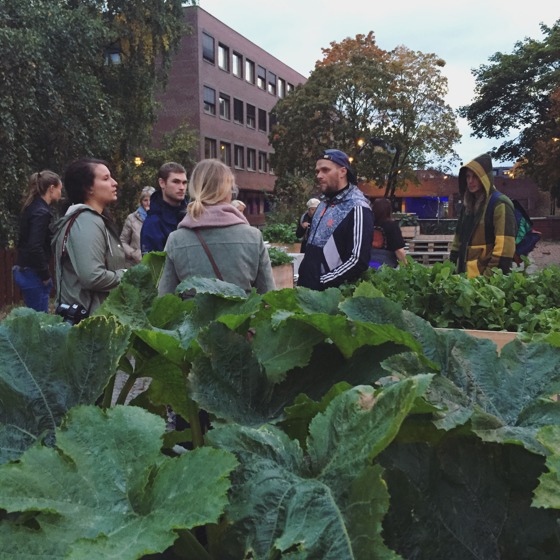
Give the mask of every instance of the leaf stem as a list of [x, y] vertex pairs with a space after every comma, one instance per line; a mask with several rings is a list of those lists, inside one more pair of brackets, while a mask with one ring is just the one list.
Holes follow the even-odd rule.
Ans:
[[190, 426], [192, 437], [193, 448], [203, 447], [204, 443], [202, 429], [199, 416], [199, 408], [196, 402], [189, 397], [187, 397], [187, 406], [188, 418]]

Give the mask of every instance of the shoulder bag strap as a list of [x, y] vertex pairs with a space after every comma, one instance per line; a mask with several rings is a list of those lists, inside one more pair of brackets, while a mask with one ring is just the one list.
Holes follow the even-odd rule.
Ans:
[[199, 229], [192, 229], [192, 230], [198, 238], [210, 262], [212, 266], [216, 276], [219, 280], [223, 280], [221, 273], [204, 239], [198, 230]]
[[[58, 281], [58, 305], [62, 304], [61, 303], [61, 288], [63, 272], [63, 261], [64, 257], [68, 256], [67, 245], [67, 241], [72, 227], [74, 223], [80, 214], [86, 210], [82, 209], [75, 212], [70, 219], [67, 225], [64, 236], [62, 242], [60, 260], [60, 273]], [[89, 317], [90, 309], [93, 301], [94, 300], [90, 299], [90, 305], [88, 306], [87, 313]]]

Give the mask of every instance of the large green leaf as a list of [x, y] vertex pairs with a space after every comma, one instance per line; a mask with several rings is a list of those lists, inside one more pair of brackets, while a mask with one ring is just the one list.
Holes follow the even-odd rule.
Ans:
[[367, 386], [354, 387], [334, 398], [324, 413], [318, 414], [311, 422], [307, 447], [309, 455], [305, 456], [297, 442], [289, 439], [287, 435], [271, 426], [264, 426], [260, 429], [229, 426], [210, 431], [207, 436], [210, 443], [236, 454], [241, 464], [233, 477], [232, 502], [227, 514], [235, 524], [226, 540], [230, 546], [230, 556], [223, 555], [219, 558], [240, 558], [251, 549], [255, 559], [274, 557], [274, 553], [298, 553], [300, 558], [344, 559], [394, 559], [399, 557], [384, 545], [381, 533], [381, 523], [389, 502], [380, 468], [371, 466], [371, 460], [390, 443], [416, 399], [424, 393], [430, 381], [430, 376], [420, 376], [402, 381], [378, 392]]
[[264, 301], [272, 308], [307, 314], [319, 313], [323, 314], [336, 315], [340, 313], [338, 307], [343, 298], [342, 294], [338, 288], [330, 288], [321, 292], [299, 287], [292, 290], [277, 290], [266, 293], [263, 297]]
[[384, 533], [388, 544], [404, 557], [420, 560], [432, 560], [436, 558], [449, 558], [454, 560], [509, 559], [553, 560], [560, 557], [560, 540], [558, 530], [560, 512], [531, 507], [531, 497], [539, 475], [543, 472], [544, 459], [517, 445], [489, 444], [472, 437], [455, 437], [451, 434], [436, 445], [421, 443], [392, 443], [380, 456], [391, 498], [390, 510], [384, 521]]
[[42, 434], [52, 434], [69, 409], [78, 404], [92, 404], [102, 393], [104, 388], [117, 369], [117, 365], [127, 346], [130, 334], [129, 329], [107, 317], [90, 317], [74, 327], [62, 322], [60, 318], [25, 310], [6, 319], [0, 326], [0, 438], [0, 463], [15, 458], [26, 449]]
[[[445, 381], [436, 379], [427, 394], [427, 399], [443, 411], [434, 417], [435, 426], [442, 429], [451, 429], [470, 421], [471, 429], [484, 441], [520, 444], [532, 451], [542, 454], [544, 450], [535, 437], [537, 430], [548, 422], [557, 422], [560, 418], [560, 403], [550, 400], [550, 396], [560, 391], [560, 349], [544, 342], [524, 343], [517, 339], [505, 346], [499, 355], [494, 342], [475, 337], [461, 330], [436, 331], [425, 321], [383, 298], [353, 298], [343, 302], [340, 307], [350, 317], [374, 321], [389, 321], [397, 327], [410, 332], [421, 343], [424, 354], [432, 361]], [[403, 376], [427, 372], [427, 367], [417, 356], [409, 353], [390, 357], [384, 364], [390, 373]]]
[[552, 426], [546, 426], [540, 430], [537, 437], [542, 444], [547, 448], [549, 455], [546, 460], [546, 466], [549, 471], [541, 475], [539, 485], [535, 492], [532, 505], [536, 507], [553, 508], [560, 510], [560, 424]]
[[160, 418], [138, 408], [118, 406], [105, 412], [95, 407], [79, 407], [71, 410], [66, 421], [56, 434], [56, 449], [34, 446], [25, 453], [18, 462], [0, 466], [0, 507], [10, 512], [35, 512], [34, 522], [23, 529], [18, 522], [5, 520], [0, 523], [3, 538], [2, 553], [4, 558], [54, 557], [135, 559], [149, 553], [161, 552], [171, 545], [177, 536], [175, 529], [186, 529], [217, 521], [225, 507], [230, 483], [227, 477], [237, 464], [235, 458], [225, 451], [208, 448], [193, 451], [174, 459], [163, 456], [160, 451], [164, 423]]
[[[309, 358], [309, 350], [296, 339], [294, 351], [280, 343], [292, 340], [291, 333], [300, 319], [294, 316], [290, 321], [281, 323], [276, 329], [263, 329], [270, 334], [266, 339], [272, 349], [267, 352], [260, 346], [269, 365], [281, 366], [270, 376], [260, 361], [261, 355], [255, 351], [247, 336], [231, 331], [222, 323], [213, 323], [197, 338], [204, 354], [195, 359], [189, 378], [192, 398], [204, 409], [223, 419], [254, 426], [281, 418], [284, 408], [292, 403], [299, 394], [303, 393], [314, 399], [321, 399], [335, 383], [345, 381], [353, 385], [376, 382], [384, 373], [380, 363], [399, 350], [400, 346], [390, 343], [377, 346], [365, 345], [357, 349], [350, 358], [346, 358], [335, 345], [328, 341], [317, 343], [318, 338], [307, 339], [316, 343]], [[280, 373], [283, 369], [291, 366], [290, 370]], [[293, 367], [298, 360], [301, 366]], [[259, 324], [257, 329], [256, 339], [259, 332]]]

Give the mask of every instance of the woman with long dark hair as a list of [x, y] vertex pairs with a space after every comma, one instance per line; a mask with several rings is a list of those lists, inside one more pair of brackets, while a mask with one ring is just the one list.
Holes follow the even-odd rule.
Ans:
[[49, 170], [43, 170], [32, 174], [29, 180], [28, 188], [24, 196], [20, 221], [20, 228], [16, 264], [13, 269], [14, 279], [22, 292], [24, 300], [26, 306], [39, 311], [48, 312], [49, 296], [53, 285], [49, 268], [49, 263], [51, 255], [51, 238], [50, 225], [53, 217], [49, 206], [61, 198], [62, 190], [62, 183], [59, 175]]
[[391, 201], [386, 198], [379, 198], [374, 200], [372, 207], [374, 218], [374, 232], [370, 257], [370, 267], [378, 269], [383, 264], [396, 268], [399, 263], [406, 265], [407, 263], [406, 254], [404, 249], [405, 244], [399, 224], [392, 219], [392, 214]]
[[110, 290], [118, 285], [125, 270], [126, 261], [116, 226], [108, 214], [108, 206], [117, 200], [117, 182], [111, 175], [107, 162], [89, 157], [73, 161], [67, 168], [64, 175], [64, 186], [71, 205], [64, 216], [56, 223], [53, 241], [57, 276], [57, 305], [64, 304], [68, 305], [79, 304], [90, 314], [103, 302]]

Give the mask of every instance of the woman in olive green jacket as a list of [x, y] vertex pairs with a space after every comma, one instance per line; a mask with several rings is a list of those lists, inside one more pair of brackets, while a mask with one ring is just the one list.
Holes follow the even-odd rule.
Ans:
[[80, 304], [90, 313], [96, 310], [107, 296], [110, 290], [118, 285], [125, 269], [126, 261], [115, 224], [106, 214], [106, 207], [117, 199], [117, 183], [112, 177], [105, 161], [86, 158], [71, 162], [66, 171], [64, 177], [64, 186], [71, 204], [64, 217], [55, 224], [53, 242], [55, 258], [57, 283], [56, 303], [71, 305], [75, 303]]

